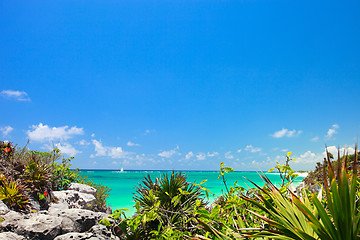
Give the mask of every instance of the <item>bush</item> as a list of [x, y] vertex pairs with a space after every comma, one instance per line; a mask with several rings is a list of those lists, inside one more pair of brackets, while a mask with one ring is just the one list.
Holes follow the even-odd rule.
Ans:
[[66, 189], [69, 184], [73, 182], [77, 182], [80, 176], [78, 175], [79, 169], [73, 170], [71, 168], [71, 160], [75, 158], [72, 157], [70, 158], [63, 158], [61, 163], [55, 162], [54, 161], [51, 165], [53, 169], [52, 176], [53, 174], [53, 180], [56, 186], [56, 189], [59, 190]]
[[2, 200], [10, 209], [18, 211], [26, 211], [29, 205], [28, 197], [24, 194], [24, 186], [19, 185], [17, 182], [10, 180], [6, 179], [5, 175], [0, 174], [0, 200]]

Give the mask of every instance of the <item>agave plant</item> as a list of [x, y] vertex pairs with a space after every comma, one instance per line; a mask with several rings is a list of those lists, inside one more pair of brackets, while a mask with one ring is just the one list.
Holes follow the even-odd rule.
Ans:
[[332, 167], [330, 154], [327, 154], [323, 170], [326, 200], [324, 203], [313, 193], [309, 201], [305, 194], [305, 199], [299, 198], [292, 194], [290, 199], [282, 196], [274, 186], [271, 186], [271, 192], [268, 196], [275, 201], [275, 206], [270, 206], [266, 199], [260, 197], [261, 205], [252, 200], [248, 200], [267, 211], [268, 217], [261, 216], [255, 213], [259, 217], [268, 223], [273, 229], [263, 229], [263, 231], [250, 235], [253, 237], [269, 237], [279, 239], [331, 239], [335, 240], [356, 239], [360, 239], [360, 217], [358, 197], [359, 190], [357, 187], [357, 161], [358, 157], [357, 146], [355, 146], [355, 157], [353, 162], [352, 171], [348, 173], [346, 165], [347, 154], [344, 153], [342, 160], [339, 155], [336, 173]]
[[[360, 223], [359, 182], [357, 174], [357, 165], [358, 153], [356, 144], [354, 158], [349, 172], [346, 165], [347, 153], [341, 158], [338, 152], [338, 164], [331, 164], [332, 156], [328, 153], [323, 165], [323, 177], [325, 197], [322, 197], [322, 190], [318, 195], [312, 194], [309, 198], [304, 190], [301, 197], [295, 196], [291, 191], [285, 192], [275, 186], [265, 175], [260, 175], [266, 184], [263, 188], [255, 185], [259, 191], [255, 192], [255, 197], [249, 197], [243, 196], [243, 199], [252, 204], [257, 210], [247, 208], [247, 211], [256, 217], [262, 220], [265, 224], [256, 228], [244, 228], [242, 223], [238, 221], [235, 225], [222, 224], [221, 228], [215, 226], [211, 223], [200, 222], [205, 229], [218, 239], [256, 238], [275, 239], [282, 239], [313, 240], [318, 239], [335, 240], [360, 239]], [[200, 239], [210, 239], [202, 236]], [[337, 166], [336, 171], [332, 166]]]

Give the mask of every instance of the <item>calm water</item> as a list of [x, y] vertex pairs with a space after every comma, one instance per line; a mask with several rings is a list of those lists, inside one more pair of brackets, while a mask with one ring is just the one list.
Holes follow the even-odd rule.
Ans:
[[[83, 170], [80, 175], [88, 176], [96, 183], [100, 183], [112, 189], [110, 197], [108, 199], [108, 205], [115, 209], [122, 208], [126, 208], [130, 209], [128, 216], [130, 216], [135, 212], [134, 207], [133, 194], [136, 190], [136, 186], [142, 181], [147, 174], [150, 174], [152, 179], [159, 177], [164, 173], [171, 174], [171, 171], [127, 171], [95, 170]], [[222, 181], [217, 179], [219, 174], [218, 171], [181, 171], [186, 174], [189, 182], [199, 183], [207, 178], [207, 182], [203, 185], [216, 195], [209, 200], [212, 201], [217, 196], [221, 195], [225, 188]], [[248, 186], [253, 187], [251, 183], [244, 178], [246, 178], [263, 187], [264, 184], [259, 176], [258, 172], [232, 172], [225, 175], [226, 177], [228, 186], [232, 186], [237, 180], [239, 185], [245, 188], [248, 188]], [[280, 183], [280, 178], [278, 174], [266, 174], [273, 183]], [[296, 185], [302, 181], [303, 177], [298, 177], [294, 183]]]

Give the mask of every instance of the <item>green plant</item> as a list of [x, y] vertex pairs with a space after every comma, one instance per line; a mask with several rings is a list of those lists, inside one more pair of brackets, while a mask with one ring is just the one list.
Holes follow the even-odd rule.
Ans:
[[293, 171], [289, 165], [290, 160], [291, 161], [296, 161], [296, 159], [291, 159], [290, 156], [292, 153], [293, 152], [288, 152], [286, 156], [286, 163], [281, 165], [279, 162], [276, 162], [277, 165], [273, 168], [272, 168], [267, 172], [271, 172], [277, 169], [280, 175], [282, 182], [279, 187], [283, 187], [287, 188], [294, 180], [294, 179], [299, 176], [295, 173], [294, 169]]
[[[287, 194], [276, 187], [265, 175], [260, 175], [266, 183], [264, 188], [257, 187], [260, 191], [255, 194], [255, 198], [250, 198], [243, 195], [243, 199], [255, 206], [255, 211], [247, 208], [247, 211], [267, 224], [258, 228], [241, 228], [241, 223], [236, 230], [232, 226], [222, 225], [225, 227], [219, 231], [210, 224], [202, 223], [206, 229], [221, 239], [232, 239], [240, 236], [244, 237], [259, 238], [284, 239], [304, 239], [308, 240], [321, 239], [337, 240], [344, 239], [360, 239], [360, 215], [359, 210], [360, 206], [358, 200], [359, 193], [357, 171], [357, 161], [353, 161], [352, 171], [348, 172], [346, 166], [346, 155], [340, 160], [336, 170], [333, 169], [331, 162], [331, 155], [327, 154], [326, 163], [324, 163], [323, 172], [326, 198], [322, 200], [322, 195], [321, 191], [318, 195], [312, 194], [310, 199], [304, 191], [301, 199], [292, 193]], [[355, 149], [354, 159], [357, 159], [357, 145]]]
[[161, 213], [158, 219], [166, 225], [168, 224], [177, 226], [178, 224], [183, 225], [188, 215], [191, 214], [192, 210], [196, 204], [196, 200], [199, 200], [202, 195], [200, 188], [187, 182], [185, 175], [181, 172], [177, 173], [173, 172], [170, 177], [165, 173], [160, 179], [156, 179], [154, 183], [148, 175], [143, 182], [137, 189], [134, 199], [140, 203], [140, 213], [142, 213], [150, 210], [157, 205], [156, 209]]
[[227, 186], [225, 176], [223, 176], [227, 173], [235, 171], [232, 169], [234, 168], [228, 167], [224, 167], [224, 162], [221, 162], [220, 167], [218, 179], [221, 177], [222, 177], [223, 182], [227, 191], [228, 194], [229, 192], [229, 190]]
[[61, 163], [55, 162], [54, 161], [51, 165], [53, 169], [52, 173], [53, 177], [53, 180], [58, 190], [61, 190], [67, 187], [70, 183], [75, 182], [76, 182], [79, 177], [79, 169], [73, 170], [71, 168], [71, 160], [75, 158], [73, 157], [69, 158], [63, 158]]
[[24, 193], [24, 191], [23, 186], [21, 186], [17, 183], [14, 181], [10, 181], [6, 180], [1, 183], [0, 190], [0, 200], [1, 200], [10, 208], [14, 210], [21, 211], [26, 210], [29, 204], [28, 198]]
[[35, 154], [32, 159], [28, 162], [25, 168], [24, 173], [22, 176], [27, 186], [31, 189], [36, 192], [38, 192], [44, 189], [50, 188], [51, 184], [51, 167], [46, 163], [36, 158]]
[[[258, 229], [262, 226], [264, 226], [263, 221], [252, 217], [248, 212], [249, 209], [257, 209], [242, 197], [246, 196], [252, 199], [259, 190], [251, 188], [247, 190], [237, 185], [236, 181], [233, 186], [227, 187], [227, 191], [223, 195], [219, 196], [215, 203], [213, 204], [211, 209], [205, 208], [203, 207], [198, 209], [195, 217], [198, 222], [198, 227], [203, 230], [203, 234], [193, 239], [231, 239], [244, 238], [245, 236], [239, 229]], [[220, 169], [220, 174], [218, 180], [221, 176], [225, 186], [226, 186], [226, 181], [225, 174], [233, 171], [233, 168], [225, 168], [223, 162], [221, 162]]]
[[177, 173], [173, 172], [170, 176], [165, 173], [154, 181], [148, 175], [137, 188], [134, 198], [136, 202], [135, 205], [137, 212], [132, 218], [126, 218], [122, 211], [117, 212], [116, 224], [112, 228], [117, 230], [118, 234], [127, 239], [182, 239], [196, 231], [196, 223], [193, 217], [197, 207], [202, 207], [206, 205], [202, 198], [203, 182], [199, 184], [192, 184], [186, 181], [186, 176], [182, 173]]

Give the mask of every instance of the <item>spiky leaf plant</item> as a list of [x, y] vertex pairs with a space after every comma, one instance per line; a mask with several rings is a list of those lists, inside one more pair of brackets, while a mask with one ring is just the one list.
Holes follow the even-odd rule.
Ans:
[[26, 210], [29, 204], [28, 198], [24, 193], [24, 191], [23, 186], [19, 185], [17, 182], [13, 181], [8, 181], [7, 179], [3, 179], [3, 181], [1, 181], [0, 188], [0, 200], [2, 200], [10, 209], [18, 211], [22, 211]]
[[[270, 237], [276, 239], [318, 239], [341, 240], [360, 239], [360, 220], [359, 203], [357, 197], [359, 190], [357, 186], [358, 177], [357, 176], [357, 161], [353, 161], [353, 165], [351, 173], [347, 171], [346, 162], [347, 154], [344, 153], [343, 159], [339, 158], [336, 171], [332, 168], [330, 154], [327, 154], [326, 163], [323, 168], [324, 174], [324, 186], [326, 195], [326, 199], [325, 203], [319, 200], [315, 194], [311, 194], [310, 203], [307, 198], [303, 199], [291, 194], [291, 199], [282, 196], [276, 188], [272, 185], [270, 194], [268, 196], [274, 201], [275, 205], [271, 206], [267, 204], [267, 200], [259, 196], [262, 204], [256, 203], [252, 200], [249, 200], [260, 207], [264, 205], [263, 210], [267, 211], [268, 217], [262, 216], [254, 213], [268, 223], [272, 227], [251, 235], [253, 237]], [[357, 159], [357, 144], [355, 147], [355, 159]], [[269, 180], [263, 177], [268, 183]]]
[[170, 176], [165, 172], [160, 178], [156, 178], [154, 182], [148, 175], [137, 188], [134, 198], [137, 203], [136, 206], [138, 210], [137, 214], [141, 217], [142, 230], [143, 229], [154, 232], [152, 233], [160, 234], [165, 229], [172, 228], [185, 230], [194, 229], [191, 225], [191, 220], [196, 206], [200, 205], [204, 206], [205, 204], [201, 197], [202, 195], [200, 188], [188, 182], [184, 173], [179, 172], [175, 174], [174, 170]]

